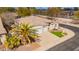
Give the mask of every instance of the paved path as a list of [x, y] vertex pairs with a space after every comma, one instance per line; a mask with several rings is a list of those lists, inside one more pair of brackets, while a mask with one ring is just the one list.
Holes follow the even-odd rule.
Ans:
[[79, 28], [67, 25], [61, 24], [60, 25], [60, 26], [70, 29], [75, 32], [75, 36], [68, 40], [56, 46], [49, 49], [47, 50], [50, 51], [70, 51], [79, 50], [78, 46], [79, 48]]

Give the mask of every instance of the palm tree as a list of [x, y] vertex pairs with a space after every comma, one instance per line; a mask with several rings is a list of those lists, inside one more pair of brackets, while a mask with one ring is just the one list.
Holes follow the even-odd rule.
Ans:
[[14, 32], [14, 35], [20, 36], [22, 39], [21, 38], [22, 42], [27, 42], [23, 44], [34, 42], [35, 40], [38, 36], [36, 32], [36, 31], [37, 30], [32, 28], [34, 27], [28, 24], [22, 24], [15, 26], [15, 28], [11, 30], [13, 31], [11, 32]]

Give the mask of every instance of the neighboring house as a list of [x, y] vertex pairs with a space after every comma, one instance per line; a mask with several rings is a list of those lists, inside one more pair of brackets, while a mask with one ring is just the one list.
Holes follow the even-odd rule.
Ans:
[[5, 36], [7, 32], [6, 31], [3, 25], [1, 18], [0, 19], [0, 39], [3, 44], [4, 44], [5, 39], [6, 41], [6, 36]]

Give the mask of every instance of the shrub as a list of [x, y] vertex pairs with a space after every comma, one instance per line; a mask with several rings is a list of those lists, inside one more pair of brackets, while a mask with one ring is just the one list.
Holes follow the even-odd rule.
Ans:
[[13, 36], [9, 37], [7, 34], [6, 39], [5, 43], [4, 43], [6, 48], [8, 48], [12, 49], [19, 46], [20, 44], [20, 40], [17, 36]]
[[38, 36], [37, 32], [36, 34], [36, 29], [33, 29], [33, 26], [32, 26], [28, 24], [19, 24], [21, 25], [17, 25], [10, 31], [11, 35], [11, 36], [6, 35], [5, 47], [11, 49], [15, 48], [16, 47], [17, 47], [22, 44], [23, 45], [30, 43], [35, 42], [35, 40]]
[[21, 25], [17, 25], [10, 31], [15, 34], [12, 34], [18, 36], [22, 39], [21, 40], [22, 45], [24, 41], [24, 44], [29, 43], [35, 42], [35, 40], [38, 36], [39, 35], [35, 32], [38, 30], [32, 28], [34, 27], [28, 24], [19, 24]]

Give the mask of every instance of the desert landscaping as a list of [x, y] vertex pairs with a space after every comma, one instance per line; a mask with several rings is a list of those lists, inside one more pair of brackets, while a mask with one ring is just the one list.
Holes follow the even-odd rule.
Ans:
[[[1, 12], [0, 19], [0, 50], [3, 51], [68, 51], [66, 50], [71, 51], [79, 50], [78, 48], [79, 46], [78, 42], [79, 40], [78, 33], [79, 35], [79, 26], [77, 13], [79, 12], [75, 11], [74, 11], [70, 13], [70, 9], [66, 11], [65, 12], [66, 8], [64, 11], [61, 11], [61, 8], [52, 8], [54, 7], [46, 9], [45, 10], [36, 8], [15, 8], [11, 9], [7, 7], [8, 8], [1, 8], [0, 11], [4, 12], [2, 14]], [[72, 17], [76, 17], [77, 16], [76, 20], [72, 20], [74, 19], [76, 19]], [[73, 16], [73, 14], [75, 15], [76, 13], [76, 16]], [[4, 10], [9, 10], [7, 11]], [[76, 21], [77, 19], [77, 23]]]

